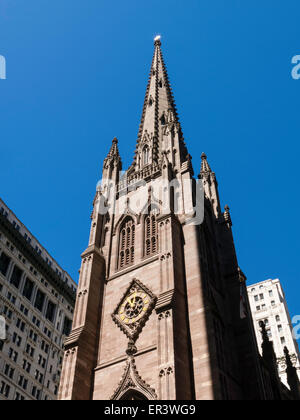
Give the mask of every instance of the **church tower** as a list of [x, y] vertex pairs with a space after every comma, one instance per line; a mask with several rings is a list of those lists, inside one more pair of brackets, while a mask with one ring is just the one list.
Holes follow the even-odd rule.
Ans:
[[[133, 162], [129, 169], [123, 174], [117, 139], [113, 140], [111, 148], [103, 166], [102, 183], [97, 190], [93, 206], [89, 244], [83, 255], [72, 331], [65, 343], [65, 354], [59, 396], [60, 400], [106, 400], [131, 399], [142, 400], [261, 399], [267, 398], [245, 285], [245, 277], [238, 265], [232, 233], [232, 223], [228, 205], [222, 213], [218, 190], [218, 183], [205, 154], [200, 157], [202, 161], [199, 176], [195, 178], [190, 156], [185, 143], [161, 49], [161, 42], [158, 36], [154, 43], [154, 51]], [[199, 202], [203, 217], [196, 214]]]

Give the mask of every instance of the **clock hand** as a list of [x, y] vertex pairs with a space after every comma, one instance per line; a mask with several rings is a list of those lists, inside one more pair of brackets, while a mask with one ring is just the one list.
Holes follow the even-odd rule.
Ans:
[[128, 298], [127, 297], [127, 301], [132, 309], [133, 305], [134, 306], [132, 303], [132, 299]]

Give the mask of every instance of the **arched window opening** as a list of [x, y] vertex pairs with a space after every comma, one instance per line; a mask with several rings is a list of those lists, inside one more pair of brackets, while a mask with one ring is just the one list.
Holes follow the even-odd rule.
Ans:
[[144, 166], [149, 164], [150, 153], [149, 148], [148, 146], [145, 146], [143, 150], [143, 164]]
[[157, 223], [155, 215], [151, 215], [146, 217], [145, 222], [145, 256], [150, 256], [157, 253], [158, 251], [158, 238]]
[[134, 253], [135, 231], [135, 226], [133, 221], [130, 217], [130, 219], [126, 219], [121, 228], [120, 234], [119, 251], [119, 268], [122, 268], [126, 266], [134, 263]]
[[135, 390], [129, 390], [119, 399], [122, 400], [127, 400], [138, 401], [147, 400], [146, 396], [139, 392]]

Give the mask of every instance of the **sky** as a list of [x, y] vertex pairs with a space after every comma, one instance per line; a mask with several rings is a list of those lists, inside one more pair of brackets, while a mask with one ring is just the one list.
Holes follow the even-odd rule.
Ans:
[[300, 81], [292, 78], [292, 57], [300, 54], [300, 0], [154, 0], [150, 2], [143, 0], [0, 0], [0, 55], [5, 57], [7, 65], [7, 80], [0, 80], [0, 177], [1, 181], [0, 196], [71, 276], [77, 281], [81, 253], [87, 246], [92, 206], [97, 181], [101, 178], [102, 164], [114, 137], [118, 137], [124, 168], [128, 167], [132, 160], [153, 51], [153, 37], [161, 33], [163, 52], [189, 152], [192, 156], [195, 173], [199, 174], [202, 151], [206, 153], [218, 180], [222, 205], [230, 206], [239, 263], [250, 284], [271, 278], [281, 278], [292, 316], [300, 314], [298, 269], [300, 226], [296, 216], [299, 206], [299, 129]]

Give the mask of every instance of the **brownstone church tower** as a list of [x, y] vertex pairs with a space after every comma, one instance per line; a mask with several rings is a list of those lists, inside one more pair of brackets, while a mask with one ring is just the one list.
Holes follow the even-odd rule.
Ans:
[[[133, 163], [124, 174], [116, 138], [104, 162], [102, 181], [94, 199], [89, 245], [82, 255], [82, 263], [72, 332], [65, 343], [65, 354], [59, 396], [60, 400], [83, 400], [134, 399], [138, 400], [260, 399], [272, 398], [275, 380], [259, 356], [248, 301], [244, 276], [238, 265], [232, 233], [232, 225], [228, 206], [222, 213], [218, 192], [218, 183], [205, 155], [201, 156], [202, 162], [198, 179], [194, 177], [191, 159], [184, 141], [158, 37], [154, 44], [154, 51]], [[203, 211], [203, 218], [194, 216], [197, 200]], [[160, 180], [165, 187], [155, 189]]]

